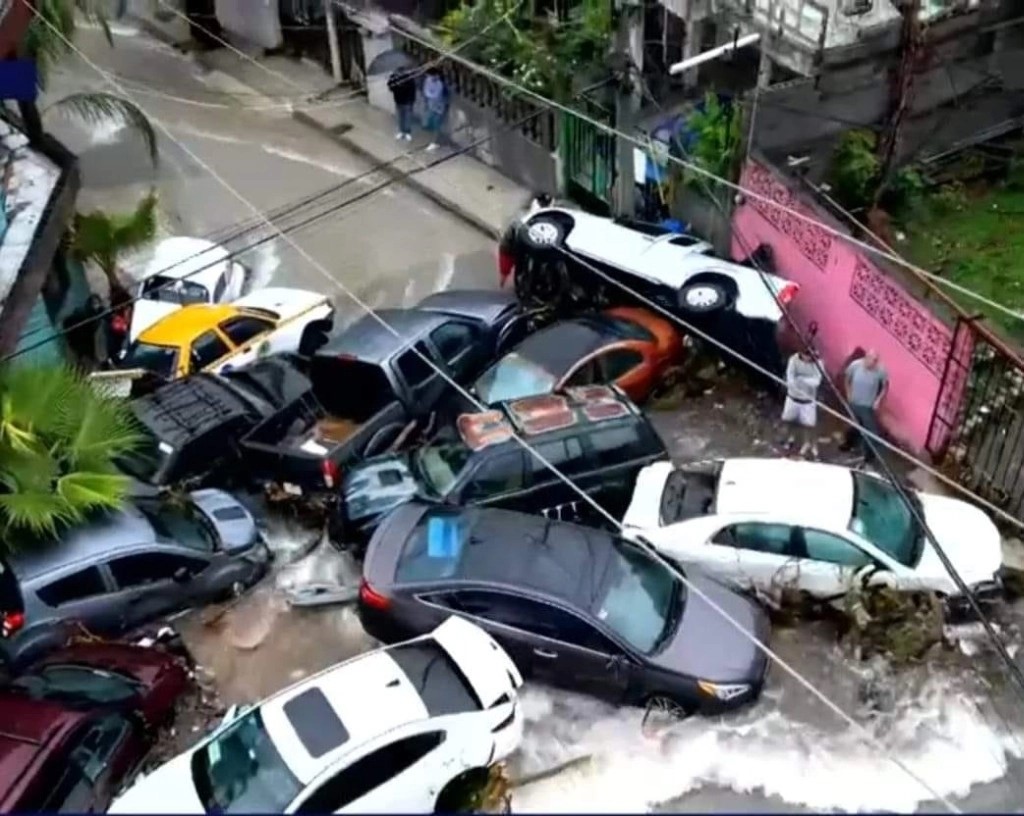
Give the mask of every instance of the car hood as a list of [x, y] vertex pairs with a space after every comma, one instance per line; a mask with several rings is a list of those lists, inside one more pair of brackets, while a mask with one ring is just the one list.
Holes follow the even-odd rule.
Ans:
[[[979, 508], [954, 498], [932, 494], [918, 493], [926, 523], [944, 552], [968, 586], [993, 579], [1002, 564], [1002, 543], [1000, 533], [991, 519]], [[919, 576], [948, 582], [950, 594], [959, 593], [932, 544], [926, 540], [919, 563], [915, 569]]]
[[353, 521], [381, 516], [389, 511], [418, 497], [423, 497], [423, 489], [411, 470], [408, 453], [373, 458], [348, 471], [343, 488], [346, 518]]
[[771, 633], [767, 615], [753, 601], [707, 577], [689, 573], [686, 605], [673, 637], [651, 660], [659, 667], [707, 681], [729, 683], [754, 683], [763, 675], [766, 656], [746, 633], [741, 632], [717, 610], [722, 610], [752, 636], [765, 643]]
[[251, 547], [258, 541], [258, 531], [255, 520], [248, 510], [229, 494], [219, 489], [206, 489], [191, 492], [190, 496], [198, 510], [203, 513], [214, 526], [220, 538], [223, 550], [228, 553], [238, 553]]
[[137, 777], [133, 785], [113, 802], [107, 812], [114, 814], [204, 814], [205, 810], [196, 792], [191, 773], [191, 752], [175, 757], [148, 774]]
[[179, 304], [154, 300], [142, 297], [132, 305], [129, 332], [129, 341], [134, 341], [138, 339], [141, 333], [165, 317], [182, 308]]

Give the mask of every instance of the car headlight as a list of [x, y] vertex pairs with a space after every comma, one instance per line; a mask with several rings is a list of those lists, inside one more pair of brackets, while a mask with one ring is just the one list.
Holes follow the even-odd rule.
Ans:
[[709, 681], [699, 680], [697, 684], [699, 689], [704, 693], [721, 701], [730, 701], [748, 693], [751, 689], [750, 685], [745, 683], [731, 684], [714, 683]]

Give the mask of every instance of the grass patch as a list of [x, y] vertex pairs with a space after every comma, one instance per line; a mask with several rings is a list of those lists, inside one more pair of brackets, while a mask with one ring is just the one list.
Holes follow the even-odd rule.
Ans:
[[[1024, 190], [1015, 185], [969, 188], [953, 183], [930, 193], [923, 205], [907, 225], [907, 239], [902, 248], [906, 257], [916, 264], [1010, 309], [1024, 313]], [[1019, 343], [1024, 343], [1024, 322], [990, 307], [970, 297], [947, 288], [946, 292], [970, 314], [982, 313]]]

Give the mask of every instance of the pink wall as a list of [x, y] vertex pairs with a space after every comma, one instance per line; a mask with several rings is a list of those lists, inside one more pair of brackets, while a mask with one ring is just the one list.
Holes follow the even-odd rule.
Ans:
[[[855, 246], [810, 223], [765, 202], [748, 198], [736, 209], [732, 221], [734, 258], [740, 259], [761, 242], [772, 246], [777, 273], [800, 284], [801, 290], [789, 311], [802, 331], [815, 321], [819, 327], [815, 342], [830, 374], [836, 376], [856, 347], [876, 349], [890, 376], [890, 391], [882, 407], [880, 419], [887, 432], [915, 452], [924, 451], [952, 337], [950, 329], [867, 259]], [[741, 186], [820, 221], [823, 216], [797, 198], [773, 171], [755, 161], [746, 162]]]

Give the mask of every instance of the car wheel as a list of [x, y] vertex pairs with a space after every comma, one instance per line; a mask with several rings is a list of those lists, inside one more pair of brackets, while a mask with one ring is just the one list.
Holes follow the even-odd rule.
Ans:
[[562, 245], [566, 234], [566, 230], [563, 224], [557, 219], [549, 217], [538, 217], [528, 223], [522, 233], [522, 240], [533, 252], [552, 252]]
[[710, 313], [724, 308], [728, 301], [728, 294], [725, 288], [719, 284], [709, 281], [701, 281], [684, 286], [679, 295], [680, 307], [687, 312], [696, 313]]
[[658, 736], [666, 730], [688, 718], [696, 712], [696, 707], [691, 703], [681, 703], [669, 695], [655, 694], [646, 699], [644, 709], [644, 714], [641, 725], [641, 730], [644, 736], [653, 738]]
[[435, 803], [435, 813], [475, 812], [475, 794], [486, 785], [489, 777], [489, 770], [485, 768], [474, 768], [463, 772], [450, 781], [442, 790]]

